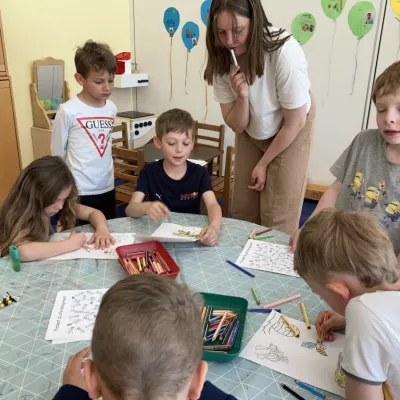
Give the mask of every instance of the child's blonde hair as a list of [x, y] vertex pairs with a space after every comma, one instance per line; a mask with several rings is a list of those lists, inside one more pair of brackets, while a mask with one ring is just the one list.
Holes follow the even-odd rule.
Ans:
[[102, 381], [116, 399], [165, 399], [173, 398], [187, 387], [202, 357], [201, 313], [203, 302], [200, 294], [192, 294], [186, 285], [179, 284], [171, 279], [152, 274], [142, 274], [128, 277], [116, 283], [103, 297], [96, 320], [91, 345], [94, 365]]
[[323, 210], [309, 220], [304, 226], [300, 234], [294, 258], [294, 267], [301, 277], [319, 283], [325, 283], [330, 274], [344, 273], [355, 276], [368, 288], [384, 283], [395, 283], [399, 278], [399, 273], [392, 243], [383, 227], [374, 216], [368, 214], [342, 210]]
[[397, 61], [388, 67], [380, 74], [376, 80], [373, 89], [372, 98], [375, 104], [377, 99], [377, 98], [388, 94], [392, 94], [397, 91], [400, 87], [400, 61]]
[[20, 174], [17, 180], [0, 209], [0, 256], [8, 255], [10, 245], [18, 245], [24, 242], [44, 241], [48, 239], [50, 224], [49, 218], [44, 216], [45, 208], [55, 203], [61, 192], [67, 188], [71, 188], [70, 194], [65, 201], [63, 209], [59, 212], [59, 224], [65, 229], [73, 227], [76, 220], [75, 205], [78, 194], [73, 176], [65, 163], [59, 156], [46, 156], [31, 162]]
[[191, 131], [193, 138], [193, 132], [195, 123], [190, 113], [186, 111], [181, 109], [176, 108], [167, 111], [163, 113], [158, 117], [156, 121], [155, 128], [157, 138], [161, 141], [163, 136], [171, 132], [185, 133], [188, 138]]

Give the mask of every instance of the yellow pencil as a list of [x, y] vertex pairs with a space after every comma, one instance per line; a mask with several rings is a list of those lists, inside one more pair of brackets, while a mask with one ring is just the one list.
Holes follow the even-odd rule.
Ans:
[[140, 259], [140, 257], [137, 257], [136, 260], [137, 263], [139, 268], [139, 271], [142, 271], [142, 267]]
[[254, 236], [256, 232], [256, 229], [254, 229], [251, 233], [249, 237], [249, 239], [253, 239]]
[[293, 327], [289, 322], [286, 317], [282, 315], [281, 318], [283, 321], [294, 335], [295, 337], [299, 337], [300, 335]]
[[306, 308], [304, 302], [301, 302], [300, 304], [301, 310], [303, 314], [304, 320], [306, 324], [307, 329], [311, 329], [311, 327], [307, 313]]

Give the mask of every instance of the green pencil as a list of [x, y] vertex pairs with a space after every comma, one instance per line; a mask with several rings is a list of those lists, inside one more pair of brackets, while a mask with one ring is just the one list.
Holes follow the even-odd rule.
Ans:
[[252, 293], [257, 304], [258, 305], [260, 305], [260, 299], [258, 297], [254, 288], [251, 288]]
[[262, 235], [253, 237], [253, 240], [259, 240], [272, 238], [275, 236], [271, 235], [267, 234], [269, 235]]

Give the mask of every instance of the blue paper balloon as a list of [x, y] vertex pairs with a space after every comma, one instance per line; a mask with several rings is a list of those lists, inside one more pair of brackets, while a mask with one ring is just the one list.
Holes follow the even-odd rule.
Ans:
[[183, 26], [182, 31], [182, 39], [185, 46], [189, 51], [196, 45], [197, 45], [199, 38], [199, 27], [196, 23], [192, 22], [188, 22]]
[[200, 11], [201, 15], [201, 18], [204, 24], [207, 26], [208, 15], [211, 7], [211, 0], [206, 0], [202, 3]]
[[164, 16], [163, 20], [165, 28], [171, 37], [173, 37], [179, 26], [180, 22], [180, 16], [179, 12], [176, 8], [172, 7], [169, 8], [164, 11]]

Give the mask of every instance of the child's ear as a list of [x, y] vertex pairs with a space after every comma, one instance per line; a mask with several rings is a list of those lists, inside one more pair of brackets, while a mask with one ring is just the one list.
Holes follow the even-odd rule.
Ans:
[[84, 377], [89, 397], [92, 399], [97, 399], [101, 397], [102, 395], [100, 383], [99, 383], [96, 369], [94, 364], [92, 360], [86, 360], [84, 364]]
[[193, 376], [192, 379], [189, 390], [188, 397], [189, 400], [196, 400], [200, 398], [208, 370], [208, 366], [207, 362], [201, 360], [197, 367]]
[[345, 304], [346, 306], [351, 299], [351, 295], [349, 287], [343, 282], [341, 281], [331, 281], [326, 284], [326, 289], [332, 292], [342, 298]]
[[160, 140], [159, 140], [157, 136], [154, 136], [153, 138], [153, 142], [156, 147], [156, 148], [160, 150], [162, 146], [162, 144]]
[[84, 84], [84, 78], [79, 73], [75, 73], [74, 76], [77, 83], [81, 86], [85, 85]]

